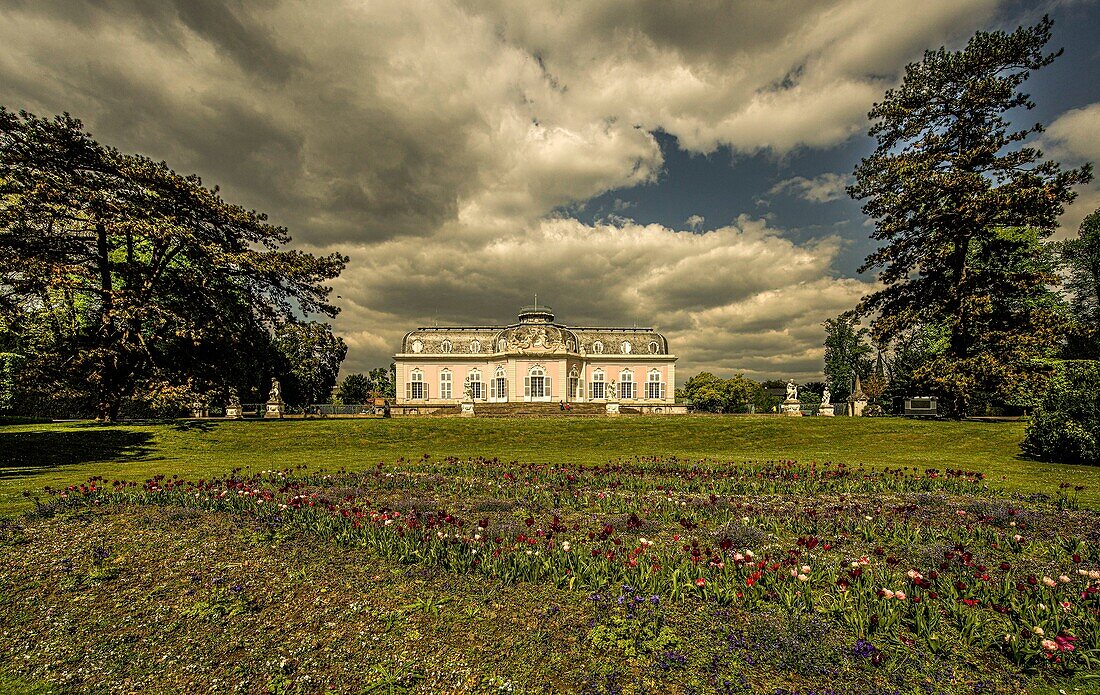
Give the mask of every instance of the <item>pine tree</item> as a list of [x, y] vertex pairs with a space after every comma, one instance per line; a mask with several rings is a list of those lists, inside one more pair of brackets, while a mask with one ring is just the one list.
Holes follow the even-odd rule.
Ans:
[[[1031, 229], [1040, 243], [1054, 231], [1065, 204], [1074, 200], [1073, 186], [1091, 180], [1091, 167], [1066, 170], [1023, 141], [1043, 130], [1041, 123], [1017, 129], [1007, 119], [1008, 112], [1035, 107], [1029, 96], [1019, 89], [1032, 72], [1050, 64], [1062, 53], [1044, 50], [1051, 37], [1052, 20], [1045, 18], [1036, 25], [1011, 32], [977, 32], [962, 51], [927, 51], [922, 61], [908, 65], [902, 84], [871, 109], [871, 135], [877, 139], [877, 149], [859, 163], [849, 195], [864, 202], [863, 211], [876, 222], [872, 238], [885, 243], [867, 258], [860, 271], [878, 270], [882, 289], [862, 299], [857, 312], [870, 317], [874, 340], [882, 344], [921, 324], [942, 324], [950, 335], [935, 385], [956, 417], [967, 414], [976, 388], [999, 390], [1004, 364], [1025, 365], [1031, 353], [1021, 355], [1017, 340], [1034, 345], [1033, 335], [1049, 336], [1045, 323], [1052, 317], [1046, 311], [1016, 311], [1013, 324], [999, 325], [997, 340], [987, 340], [985, 319], [999, 311], [993, 306], [1001, 293], [1028, 295], [1015, 306], [1041, 304], [1048, 276], [1041, 264], [1001, 265], [981, 254], [996, 249], [1007, 230]], [[1037, 357], [1046, 350], [1045, 344], [1032, 351]]]

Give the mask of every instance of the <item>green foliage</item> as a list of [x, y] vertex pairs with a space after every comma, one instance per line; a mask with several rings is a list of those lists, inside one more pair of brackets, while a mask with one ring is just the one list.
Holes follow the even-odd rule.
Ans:
[[344, 377], [340, 384], [339, 391], [339, 397], [342, 403], [347, 404], [361, 404], [367, 401], [371, 389], [369, 376], [361, 373], [353, 373]]
[[374, 396], [392, 399], [396, 397], [396, 365], [392, 362], [389, 367], [379, 367], [371, 369], [368, 374], [369, 382], [369, 387], [368, 394]]
[[1100, 361], [1066, 361], [1052, 380], [1040, 407], [1034, 412], [1022, 446], [1024, 453], [1042, 460], [1092, 465], [1100, 465]]
[[1065, 204], [1076, 198], [1072, 186], [1092, 180], [1090, 166], [1067, 171], [1022, 141], [1043, 130], [1041, 125], [1013, 131], [1006, 115], [1015, 109], [1033, 109], [1034, 103], [1019, 89], [1031, 72], [1050, 64], [1060, 54], [1043, 52], [1051, 37], [1052, 22], [1047, 17], [1032, 27], [1022, 27], [1013, 32], [978, 32], [961, 51], [927, 51], [922, 61], [908, 65], [902, 86], [887, 91], [883, 101], [872, 108], [870, 133], [879, 143], [874, 153], [860, 161], [850, 195], [865, 202], [862, 210], [876, 222], [872, 238], [885, 243], [867, 258], [860, 271], [877, 270], [884, 288], [862, 299], [857, 312], [874, 317], [870, 324], [875, 341], [888, 342], [921, 325], [943, 325], [950, 335], [945, 352], [931, 360], [923, 374], [956, 416], [969, 413], [976, 391], [1007, 402], [1041, 383], [1043, 373], [1032, 369], [1057, 340], [1057, 313], [1047, 285], [1057, 282], [1040, 243], [1053, 232]]
[[825, 363], [824, 372], [834, 403], [846, 400], [851, 392], [857, 374], [862, 380], [868, 377], [872, 368], [871, 347], [867, 340], [870, 332], [867, 328], [861, 327], [852, 315], [843, 314], [834, 319], [829, 319], [824, 322], [826, 332], [824, 358]]
[[1058, 244], [1058, 254], [1067, 275], [1065, 286], [1070, 299], [1073, 326], [1069, 334], [1068, 356], [1077, 358], [1100, 359], [1100, 209], [1085, 218], [1080, 226], [1077, 238], [1068, 239]]
[[279, 327], [275, 334], [275, 346], [285, 358], [285, 366], [281, 372], [287, 376], [282, 384], [284, 398], [287, 402], [300, 404], [324, 402], [328, 400], [336, 381], [340, 365], [346, 355], [347, 347], [342, 339], [333, 335], [328, 324], [312, 321], [308, 322], [289, 322]]
[[21, 365], [25, 362], [25, 358], [21, 354], [0, 352], [0, 412], [10, 411], [15, 400], [17, 379], [16, 375]]
[[200, 600], [181, 610], [183, 616], [213, 621], [217, 621], [252, 612], [257, 609], [256, 604], [241, 592], [219, 587], [212, 590], [206, 598]]
[[682, 390], [683, 397], [692, 401], [696, 410], [703, 412], [723, 413], [746, 412], [749, 405], [757, 400], [761, 392], [760, 385], [739, 373], [728, 379], [722, 379], [708, 372], [703, 372], [687, 380]]
[[256, 361], [270, 367], [276, 357], [269, 329], [299, 322], [301, 316], [334, 316], [339, 310], [327, 301], [331, 290], [323, 283], [339, 275], [347, 259], [337, 254], [321, 258], [285, 248], [291, 239], [286, 229], [269, 224], [264, 214], [228, 203], [196, 176], [183, 176], [145, 157], [123, 154], [90, 138], [79, 121], [65, 115], [46, 120], [24, 112], [16, 115], [0, 107], [0, 329], [12, 336], [10, 348], [29, 356], [18, 382], [30, 400], [70, 401], [74, 408], [92, 408], [100, 419], [115, 419], [124, 401], [202, 380], [196, 387], [219, 389], [239, 385], [242, 371], [252, 371]]

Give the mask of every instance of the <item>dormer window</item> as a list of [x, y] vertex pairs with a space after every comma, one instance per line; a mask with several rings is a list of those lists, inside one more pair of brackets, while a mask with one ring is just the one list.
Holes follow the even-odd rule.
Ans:
[[472, 340], [470, 344], [470, 353], [480, 353], [481, 349], [481, 343], [477, 340]]
[[413, 353], [418, 353], [422, 352], [423, 348], [423, 343], [418, 338], [411, 343], [411, 349]]
[[604, 351], [604, 346], [602, 341], [597, 340], [592, 343], [592, 349], [593, 353], [598, 354], [602, 354]]
[[453, 349], [453, 343], [449, 340], [446, 339], [441, 342], [440, 348], [443, 353], [451, 353]]
[[620, 349], [622, 354], [630, 354], [632, 350], [632, 344], [628, 341], [623, 341], [620, 345]]

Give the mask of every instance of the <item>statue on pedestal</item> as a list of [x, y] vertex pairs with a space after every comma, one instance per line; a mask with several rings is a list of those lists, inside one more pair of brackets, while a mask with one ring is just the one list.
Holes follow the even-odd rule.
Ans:
[[273, 377], [271, 381], [271, 386], [264, 416], [266, 418], [282, 418], [285, 404], [281, 397], [281, 387], [279, 381]]
[[831, 390], [826, 386], [823, 391], [822, 396], [822, 400], [818, 412], [819, 416], [831, 417], [835, 415], [834, 407], [831, 403]]
[[781, 413], [787, 416], [802, 416], [801, 404], [798, 398], [797, 387], [793, 379], [790, 379], [786, 386], [787, 398], [781, 405]]
[[240, 419], [242, 416], [242, 408], [239, 396], [235, 388], [230, 388], [229, 390], [228, 401], [225, 412], [225, 417], [229, 419]]

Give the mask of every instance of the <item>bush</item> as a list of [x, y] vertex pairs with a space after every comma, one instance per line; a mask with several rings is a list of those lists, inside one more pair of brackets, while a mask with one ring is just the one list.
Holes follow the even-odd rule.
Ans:
[[1022, 446], [1024, 453], [1042, 460], [1066, 463], [1100, 465], [1100, 361], [1066, 361], [1051, 381], [1042, 402], [1033, 415]]

